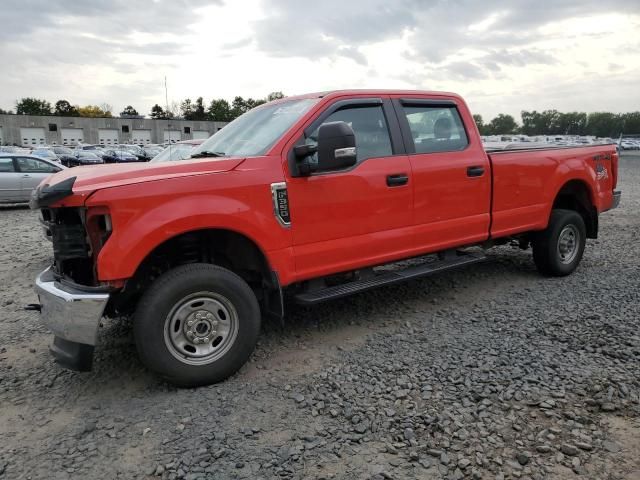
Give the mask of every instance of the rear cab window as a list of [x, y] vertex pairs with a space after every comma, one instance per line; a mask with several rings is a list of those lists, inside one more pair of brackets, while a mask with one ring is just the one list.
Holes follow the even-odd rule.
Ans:
[[408, 104], [401, 107], [408, 123], [416, 154], [426, 153], [447, 152], [464, 150], [470, 143], [460, 115], [455, 105], [418, 105]]

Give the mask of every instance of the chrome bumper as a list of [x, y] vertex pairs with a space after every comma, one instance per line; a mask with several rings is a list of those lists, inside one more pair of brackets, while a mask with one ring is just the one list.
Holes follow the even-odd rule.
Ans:
[[614, 190], [613, 193], [613, 200], [612, 204], [611, 209], [617, 208], [619, 206], [621, 198], [621, 191], [619, 190]]
[[99, 324], [110, 295], [103, 292], [94, 292], [65, 285], [55, 280], [53, 273], [49, 268], [38, 275], [36, 279], [35, 289], [41, 303], [41, 318], [48, 329], [52, 331], [57, 338], [71, 342], [92, 346], [96, 344]]

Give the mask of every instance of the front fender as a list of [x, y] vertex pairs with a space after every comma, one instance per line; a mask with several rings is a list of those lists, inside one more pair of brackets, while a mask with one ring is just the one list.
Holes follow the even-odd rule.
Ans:
[[112, 233], [99, 254], [97, 262], [98, 279], [103, 282], [130, 278], [147, 255], [162, 243], [180, 234], [203, 229], [221, 229], [233, 231], [249, 238], [262, 250], [273, 269], [276, 269], [268, 252], [286, 249], [291, 243], [290, 230], [281, 227], [274, 217], [269, 185], [233, 186], [233, 181], [227, 189], [211, 192], [211, 184], [200, 178], [191, 177], [190, 187], [192, 191], [188, 193], [171, 193], [161, 189], [154, 193], [154, 185], [120, 187], [114, 191], [97, 192], [88, 202], [88, 206], [101, 205], [107, 207], [111, 213]]

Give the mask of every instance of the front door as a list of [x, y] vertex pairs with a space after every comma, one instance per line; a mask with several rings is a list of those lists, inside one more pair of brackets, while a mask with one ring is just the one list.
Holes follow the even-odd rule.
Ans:
[[30, 197], [31, 191], [39, 185], [43, 179], [60, 170], [60, 168], [50, 164], [50, 163], [30, 157], [16, 157], [17, 165], [20, 172], [21, 180], [21, 200], [28, 201]]
[[[357, 162], [355, 166], [343, 171], [319, 173], [304, 177], [292, 177], [289, 172], [287, 180], [296, 271], [299, 279], [310, 278], [338, 271], [344, 271], [401, 257], [411, 248], [412, 242], [410, 229], [413, 205], [413, 189], [410, 163], [403, 151], [393, 108], [388, 100], [376, 98], [335, 102], [309, 124], [300, 142], [315, 143], [319, 126], [326, 122], [344, 121], [352, 127], [356, 136]], [[398, 134], [392, 136], [393, 127]]]
[[21, 175], [15, 167], [14, 159], [11, 157], [2, 156], [0, 159], [0, 202], [10, 203], [20, 201], [21, 195]]
[[464, 125], [473, 125], [473, 120], [465, 107], [452, 100], [439, 101], [435, 100], [403, 97], [393, 100], [402, 130], [413, 173], [414, 193], [414, 218], [416, 247], [425, 253], [487, 240], [490, 225], [491, 169], [488, 158], [477, 135], [468, 134]]

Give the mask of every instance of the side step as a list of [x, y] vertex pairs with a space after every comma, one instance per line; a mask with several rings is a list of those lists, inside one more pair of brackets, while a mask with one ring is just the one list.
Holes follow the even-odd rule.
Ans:
[[472, 252], [451, 252], [441, 260], [408, 267], [401, 270], [379, 273], [372, 277], [311, 291], [304, 292], [293, 296], [296, 303], [304, 305], [314, 305], [329, 300], [347, 296], [375, 288], [380, 286], [396, 284], [408, 280], [454, 269], [486, 260], [484, 254]]

